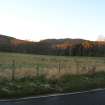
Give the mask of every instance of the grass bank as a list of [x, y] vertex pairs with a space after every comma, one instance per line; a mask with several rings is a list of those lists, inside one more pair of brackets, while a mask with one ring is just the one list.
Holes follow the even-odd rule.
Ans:
[[59, 78], [53, 79], [48, 79], [43, 76], [36, 77], [32, 78], [23, 78], [12, 81], [1, 79], [0, 82], [0, 98], [14, 98], [30, 96], [37, 95], [47, 94], [60, 93], [69, 92], [80, 91], [93, 89], [100, 88], [105, 88], [105, 72], [99, 72], [92, 75], [65, 75]]

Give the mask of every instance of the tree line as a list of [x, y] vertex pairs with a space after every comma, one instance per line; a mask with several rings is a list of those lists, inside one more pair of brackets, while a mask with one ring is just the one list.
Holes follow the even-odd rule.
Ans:
[[11, 43], [11, 40], [9, 40], [4, 43], [0, 43], [0, 51], [5, 52], [11, 52], [24, 53], [37, 54], [46, 55], [50, 55], [67, 56], [105, 56], [105, 42], [103, 41], [91, 41], [83, 40], [79, 43], [71, 43], [68, 41], [58, 41], [54, 42], [54, 40], [52, 41], [47, 41], [33, 42], [29, 42], [25, 41], [21, 43], [21, 41], [17, 41], [17, 44], [15, 39], [15, 43]]

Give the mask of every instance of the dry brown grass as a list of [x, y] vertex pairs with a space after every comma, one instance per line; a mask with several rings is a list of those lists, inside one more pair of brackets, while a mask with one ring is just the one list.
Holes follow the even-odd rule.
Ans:
[[[39, 75], [45, 75], [49, 78], [55, 77], [57, 78], [65, 74], [82, 74], [96, 72], [101, 71], [105, 71], [105, 58], [99, 57], [68, 57], [56, 56], [52, 56], [34, 55], [23, 54], [7, 53], [0, 53], [0, 77], [4, 77], [11, 78], [12, 67], [8, 67], [11, 66], [12, 64], [12, 60], [15, 60], [15, 76], [16, 78], [25, 77], [31, 77], [36, 76], [39, 72]], [[5, 66], [7, 63], [9, 66]], [[92, 71], [94, 66], [94, 71]], [[59, 66], [60, 63], [60, 68]]]

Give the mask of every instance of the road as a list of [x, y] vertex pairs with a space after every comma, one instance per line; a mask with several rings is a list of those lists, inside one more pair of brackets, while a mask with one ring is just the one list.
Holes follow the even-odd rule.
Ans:
[[34, 97], [21, 99], [13, 100], [7, 100], [9, 101], [4, 100], [0, 101], [0, 105], [105, 105], [105, 89], [100, 89], [102, 90], [92, 90], [88, 92], [87, 91], [85, 92], [72, 93], [57, 95], [48, 96]]

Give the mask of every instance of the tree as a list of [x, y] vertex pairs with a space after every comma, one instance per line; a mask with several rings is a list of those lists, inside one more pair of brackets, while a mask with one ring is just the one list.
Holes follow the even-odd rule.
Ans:
[[85, 41], [82, 43], [83, 49], [83, 55], [87, 56], [91, 55], [91, 52], [93, 51], [91, 51], [94, 45], [93, 44], [91, 41]]

